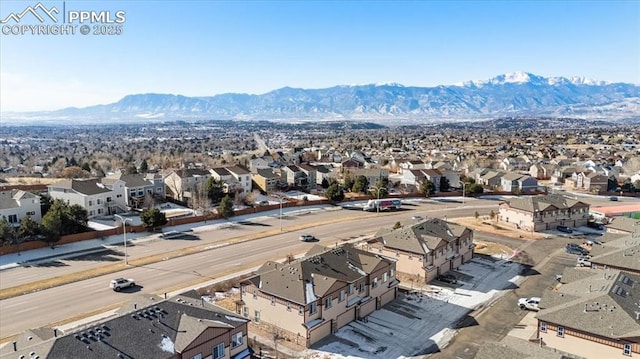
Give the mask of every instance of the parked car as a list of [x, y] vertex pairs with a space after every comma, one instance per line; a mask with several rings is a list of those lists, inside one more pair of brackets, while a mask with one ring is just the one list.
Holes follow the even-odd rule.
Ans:
[[612, 196], [608, 198], [610, 199], [608, 200], [613, 201], [618, 201], [618, 197], [614, 196]]
[[602, 230], [604, 229], [604, 225], [602, 223], [596, 222], [589, 222], [587, 223], [588, 227], [600, 230]]
[[562, 232], [569, 233], [569, 234], [573, 232], [572, 229], [566, 226], [562, 226], [560, 225], [556, 227], [557, 230]]
[[590, 257], [578, 257], [577, 260], [577, 265], [580, 266], [584, 266], [591, 267]]
[[450, 274], [442, 274], [437, 277], [438, 280], [444, 282], [453, 284], [457, 284], [457, 279], [454, 275]]
[[585, 249], [578, 245], [573, 243], [570, 243], [566, 245], [565, 250], [567, 253], [572, 254], [577, 254], [582, 256], [586, 256], [590, 253]]
[[411, 217], [413, 218], [411, 219], [416, 220], [421, 220], [424, 218], [421, 216], [416, 215]]
[[518, 301], [518, 306], [523, 310], [539, 311], [540, 310], [539, 305], [541, 299], [538, 297], [532, 297], [528, 298], [520, 298]]
[[134, 280], [130, 278], [117, 278], [110, 281], [110, 288], [117, 292], [121, 290], [121, 289], [133, 287], [136, 285]]
[[304, 234], [300, 236], [300, 240], [306, 242], [313, 241], [317, 239], [312, 235], [306, 234]]

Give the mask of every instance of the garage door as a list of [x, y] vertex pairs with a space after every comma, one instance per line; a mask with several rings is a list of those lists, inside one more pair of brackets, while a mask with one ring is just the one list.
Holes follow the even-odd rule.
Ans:
[[462, 256], [459, 256], [453, 259], [453, 265], [452, 263], [453, 268], [451, 269], [456, 269], [460, 267], [462, 263]]
[[395, 288], [392, 288], [392, 289], [388, 291], [381, 296], [381, 306], [383, 306], [388, 303], [395, 299], [396, 295], [396, 293]]
[[342, 314], [337, 317], [337, 327], [338, 329], [342, 327], [352, 321], [355, 320], [356, 311], [354, 306], [353, 308]]
[[331, 334], [331, 321], [329, 320], [313, 328], [310, 332], [309, 345], [311, 345], [315, 343], [321, 339]]
[[361, 318], [366, 316], [375, 311], [376, 307], [376, 300], [377, 299], [373, 298], [364, 304], [360, 306], [360, 316]]

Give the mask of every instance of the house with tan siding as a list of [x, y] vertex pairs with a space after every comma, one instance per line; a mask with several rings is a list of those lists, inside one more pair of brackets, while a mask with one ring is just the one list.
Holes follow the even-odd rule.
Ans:
[[467, 227], [435, 218], [431, 218], [417, 223], [408, 223], [396, 229], [385, 229], [378, 232], [368, 244], [367, 249], [373, 253], [378, 253], [384, 256], [397, 259], [396, 267], [398, 271], [412, 276], [416, 275], [428, 282], [449, 271], [457, 269], [464, 263], [469, 262], [473, 256], [473, 231]]
[[358, 249], [347, 245], [335, 248], [327, 248], [316, 244], [303, 258], [287, 263], [267, 262], [258, 270], [256, 275], [241, 283], [241, 299], [238, 303], [237, 311], [258, 325], [264, 324], [284, 337], [303, 345], [309, 346], [336, 331], [350, 322], [362, 319], [396, 298], [397, 286], [395, 261], [377, 254]]
[[579, 268], [568, 268], [563, 272], [560, 284], [553, 290], [547, 290], [543, 293], [540, 304], [541, 311], [535, 316], [538, 322], [537, 339], [541, 345], [588, 358], [625, 358], [640, 355], [640, 308], [637, 301], [640, 296], [640, 276], [615, 270], [602, 270]]
[[500, 204], [499, 211], [497, 219], [500, 224], [525, 230], [535, 232], [555, 229], [559, 225], [574, 227], [584, 226], [587, 224], [589, 215], [589, 204], [559, 195], [542, 195], [540, 196], [531, 196], [511, 199]]

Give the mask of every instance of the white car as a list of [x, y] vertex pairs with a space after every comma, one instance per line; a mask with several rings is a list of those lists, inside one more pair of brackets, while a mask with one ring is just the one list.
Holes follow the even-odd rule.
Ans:
[[518, 306], [523, 310], [539, 311], [539, 304], [541, 299], [538, 297], [531, 297], [529, 298], [520, 298], [518, 301]]
[[129, 278], [116, 278], [116, 279], [110, 281], [110, 288], [117, 292], [124, 288], [128, 288], [133, 287], [135, 286], [135, 282], [133, 279]]
[[317, 239], [312, 235], [306, 234], [304, 234], [300, 236], [300, 240], [306, 242], [313, 241]]
[[578, 266], [582, 266], [591, 267], [591, 265], [590, 258], [588, 257], [583, 256], [577, 258], [577, 264]]

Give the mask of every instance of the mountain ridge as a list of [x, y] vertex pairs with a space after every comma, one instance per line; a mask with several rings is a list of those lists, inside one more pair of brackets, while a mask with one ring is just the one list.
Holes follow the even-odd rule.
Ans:
[[284, 87], [261, 94], [228, 93], [211, 96], [190, 97], [177, 94], [147, 93], [127, 95], [115, 103], [78, 108], [69, 108], [53, 111], [25, 113], [14, 113], [13, 117], [27, 120], [36, 118], [66, 121], [92, 121], [98, 119], [113, 122], [186, 119], [291, 120], [322, 119], [390, 121], [395, 120], [427, 121], [446, 120], [477, 119], [506, 116], [568, 115], [590, 119], [626, 119], [640, 116], [640, 86], [627, 83], [613, 83], [580, 77], [545, 77], [520, 71], [499, 75], [490, 79], [430, 87], [406, 86], [395, 83], [384, 83], [360, 85], [340, 85], [319, 89]]

